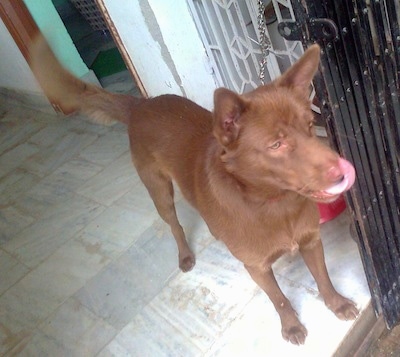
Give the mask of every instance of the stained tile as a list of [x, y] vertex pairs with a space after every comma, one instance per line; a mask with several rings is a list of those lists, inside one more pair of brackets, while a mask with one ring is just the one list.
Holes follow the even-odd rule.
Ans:
[[165, 320], [155, 311], [150, 306], [143, 309], [144, 311], [130, 322], [104, 350], [99, 355], [99, 357], [120, 356], [141, 356], [146, 357], [155, 356], [159, 357], [178, 356], [183, 356], [187, 357], [194, 356], [201, 356], [201, 350], [174, 327]]
[[[116, 335], [117, 331], [88, 310], [77, 301], [72, 298], [66, 301], [51, 317], [39, 325], [40, 333], [36, 335], [28, 348], [22, 351], [22, 355], [28, 356], [31, 355], [49, 355], [82, 356], [94, 356]], [[51, 354], [52, 351], [57, 354]]]
[[8, 112], [5, 117], [0, 122], [0, 154], [4, 154], [5, 152], [10, 150], [16, 147], [21, 144], [26, 143], [29, 138], [42, 128], [45, 124], [36, 122], [30, 118], [25, 118], [25, 113], [21, 116], [12, 112]]
[[108, 206], [119, 199], [133, 188], [133, 186], [139, 182], [139, 179], [133, 166], [131, 161], [130, 154], [127, 152], [109, 165], [101, 172], [87, 181], [77, 192], [100, 203]]
[[290, 299], [292, 304], [299, 314], [299, 318], [308, 330], [308, 334], [305, 345], [296, 346], [282, 339], [280, 319], [275, 309], [264, 293], [260, 291], [249, 303], [230, 326], [225, 330], [224, 334], [205, 355], [210, 357], [237, 356], [266, 356], [270, 357], [278, 355], [287, 356], [311, 357], [332, 356], [338, 345], [352, 325], [352, 321], [341, 321], [332, 314], [318, 298], [307, 292], [305, 288], [291, 285], [290, 283], [281, 282], [281, 288]]
[[[90, 310], [116, 328], [120, 329], [130, 322], [143, 308], [165, 285], [170, 278], [177, 270], [177, 264], [172, 263], [168, 266], [163, 265], [151, 256], [146, 253], [145, 249], [133, 245], [129, 250], [90, 281], [76, 294], [76, 298], [85, 306]], [[160, 240], [160, 254], [162, 254], [162, 248], [165, 243], [168, 245], [170, 243]]]
[[24, 276], [29, 272], [28, 268], [19, 262], [13, 257], [4, 251], [0, 250], [0, 276], [1, 274], [0, 283], [0, 296], [4, 292], [14, 284], [16, 283]]
[[55, 205], [61, 204], [64, 202], [68, 202], [76, 196], [68, 184], [66, 184], [62, 177], [54, 175], [50, 175], [40, 180], [36, 185], [34, 185], [18, 197], [14, 203], [14, 205], [22, 214], [31, 216], [37, 219], [42, 217], [47, 212], [52, 210]]
[[32, 121], [37, 120], [37, 116], [47, 117], [50, 116], [54, 117], [55, 111], [50, 107], [49, 102], [45, 96], [39, 93], [35, 93], [31, 91], [17, 90], [9, 89], [2, 87], [0, 90], [0, 96], [1, 100], [0, 105], [14, 115], [21, 118], [23, 122], [25, 120]]
[[176, 242], [171, 233], [168, 225], [163, 222], [159, 217], [151, 226], [139, 236], [134, 245], [136, 247], [141, 251], [144, 257], [152, 262], [156, 269], [168, 271], [173, 275], [177, 273], [179, 264], [178, 257], [178, 250]]
[[95, 141], [90, 145], [80, 152], [80, 157], [86, 160], [99, 165], [107, 165], [111, 163], [115, 160], [125, 152], [129, 151], [129, 146], [128, 137], [126, 133], [122, 133], [114, 131], [111, 131], [105, 135], [101, 136]]
[[62, 120], [56, 120], [50, 124], [49, 124], [40, 130], [29, 138], [29, 142], [39, 147], [48, 147], [57, 144], [62, 138], [62, 137], [66, 135], [68, 130], [66, 126], [62, 125]]
[[[29, 273], [0, 297], [0, 325], [7, 326], [6, 330], [14, 344], [19, 344], [19, 337], [23, 337], [28, 333], [39, 323], [49, 316], [53, 311], [73, 294], [90, 278], [96, 274], [110, 261], [94, 250], [89, 250], [77, 241], [73, 240], [68, 242], [58, 250], [42, 264]], [[59, 348], [67, 331], [78, 334], [79, 320], [76, 321], [72, 318], [82, 318], [82, 323], [87, 323], [88, 326], [84, 326], [85, 332], [80, 336], [80, 340], [73, 344], [72, 349], [70, 343], [64, 343], [64, 353], [68, 355], [78, 355], [82, 352], [101, 348], [100, 341], [105, 344], [117, 333], [99, 319], [95, 318], [89, 313], [85, 313], [86, 309], [80, 307], [76, 304], [71, 306], [67, 305], [65, 308], [68, 312], [62, 309], [47, 322], [41, 325], [43, 329], [49, 336], [41, 340], [38, 335], [26, 351], [39, 350], [46, 347], [49, 342], [52, 347]], [[65, 324], [76, 322], [75, 326], [69, 330], [64, 326], [58, 326], [66, 314], [72, 319]], [[5, 268], [9, 276], [17, 277], [17, 267], [10, 262]], [[55, 323], [57, 329], [52, 331]], [[57, 344], [51, 342], [56, 339]], [[69, 354], [69, 349], [74, 352]], [[6, 263], [2, 260], [2, 265]]]
[[52, 173], [41, 180], [40, 185], [37, 185], [30, 193], [31, 197], [39, 196], [38, 200], [44, 196], [48, 196], [47, 200], [51, 202], [51, 196], [55, 197], [60, 196], [66, 193], [75, 191], [85, 184], [86, 181], [103, 170], [103, 167], [78, 158], [79, 159], [73, 159], [68, 161], [57, 169]]
[[27, 276], [13, 286], [0, 296], [0, 335], [2, 343], [0, 345], [0, 354], [4, 354], [4, 352], [15, 347], [32, 334], [36, 325], [50, 315], [57, 307], [58, 303], [49, 296], [46, 291], [46, 286], [37, 286], [35, 280], [31, 279]]
[[0, 318], [0, 355], [5, 356], [18, 356], [21, 350], [24, 346], [28, 345], [34, 333], [34, 329], [22, 329], [14, 331], [10, 329], [8, 324], [3, 324]]
[[125, 251], [137, 240], [141, 233], [148, 229], [153, 223], [156, 216], [148, 215], [119, 207], [109, 207], [91, 222], [77, 235], [77, 239], [87, 246], [87, 249], [93, 249], [97, 246], [98, 251], [105, 256], [111, 258], [115, 258], [120, 255]]
[[38, 176], [43, 177], [53, 171], [72, 158], [73, 158], [85, 148], [97, 139], [97, 135], [84, 133], [80, 134], [69, 132], [64, 136], [54, 146], [43, 148], [35, 154], [30, 156], [28, 160], [25, 161], [22, 167]]
[[39, 330], [35, 330], [29, 334], [26, 338], [18, 342], [9, 353], [10, 356], [28, 357], [35, 356], [74, 356], [74, 346], [70, 346], [66, 347], [60, 345], [58, 341], [48, 336]]
[[109, 264], [110, 260], [94, 249], [89, 249], [76, 240], [71, 240], [57, 250], [46, 260], [24, 278], [25, 282], [29, 281], [31, 286], [35, 286], [38, 291], [43, 290], [54, 305], [60, 304], [77, 291], [91, 278]]
[[15, 235], [34, 222], [34, 218], [28, 214], [25, 214], [15, 207], [13, 206], [7, 206], [0, 209], [0, 245], [5, 243], [12, 239]]
[[134, 182], [128, 192], [122, 195], [119, 199], [114, 202], [115, 205], [122, 207], [126, 209], [134, 210], [146, 214], [152, 214], [156, 213], [156, 209], [154, 204], [147, 190], [144, 185], [140, 182], [138, 177], [136, 177]]
[[[43, 263], [29, 273], [3, 294], [0, 298], [0, 322], [10, 330], [10, 334], [19, 334], [23, 331], [32, 329], [39, 323], [49, 316], [52, 312], [80, 288], [89, 279], [96, 274], [105, 266], [109, 263], [108, 259], [97, 252], [92, 250], [88, 250], [80, 242], [73, 240], [64, 245]], [[62, 329], [57, 333], [63, 333]]]
[[207, 351], [222, 334], [226, 327], [230, 325], [235, 319], [237, 314], [246, 306], [253, 296], [257, 288], [237, 260], [227, 254], [224, 246], [219, 242], [215, 242], [204, 250], [198, 257], [196, 267], [189, 273], [181, 273], [168, 284], [152, 301], [150, 305], [155, 311], [173, 326], [187, 339], [203, 352]]
[[29, 158], [33, 156], [40, 151], [35, 145], [27, 143], [23, 143], [8, 151], [0, 156], [0, 164], [1, 170], [0, 177], [4, 176], [18, 167], [23, 164], [24, 161]]
[[34, 267], [53, 253], [76, 233], [82, 229], [93, 219], [102, 212], [104, 208], [98, 204], [94, 202], [75, 195], [69, 199], [59, 204], [52, 207], [37, 221], [17, 234], [14, 238], [3, 245], [3, 249], [15, 255], [22, 262], [30, 267]]
[[14, 170], [7, 175], [0, 179], [0, 206], [8, 205], [12, 203], [21, 195], [38, 183], [39, 179], [37, 176], [25, 171], [25, 170], [16, 168], [18, 169]]

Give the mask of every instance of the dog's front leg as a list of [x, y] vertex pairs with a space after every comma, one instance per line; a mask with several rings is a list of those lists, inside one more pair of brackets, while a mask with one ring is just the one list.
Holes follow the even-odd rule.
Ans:
[[274, 305], [281, 319], [282, 331], [282, 335], [285, 340], [297, 345], [304, 344], [307, 334], [307, 330], [299, 320], [296, 312], [292, 307], [288, 299], [284, 295], [279, 287], [274, 275], [271, 267], [266, 270], [263, 270], [257, 267], [252, 267], [245, 265], [246, 268], [255, 282], [264, 290]]
[[359, 312], [352, 301], [339, 294], [335, 289], [329, 277], [326, 266], [324, 256], [323, 247], [320, 238], [312, 241], [299, 249], [305, 262], [317, 283], [318, 289], [324, 300], [328, 308], [334, 312], [337, 317], [343, 320], [351, 320], [356, 318]]

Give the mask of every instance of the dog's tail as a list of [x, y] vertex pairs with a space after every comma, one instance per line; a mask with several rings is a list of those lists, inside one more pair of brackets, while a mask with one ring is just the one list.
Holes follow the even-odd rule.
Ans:
[[131, 114], [131, 107], [136, 104], [145, 99], [138, 98], [128, 95], [110, 93], [97, 86], [86, 83], [77, 78], [65, 69], [56, 58], [43, 36], [39, 35], [34, 40], [30, 50], [30, 65], [34, 74], [46, 95], [52, 103], [59, 107], [66, 115], [78, 111], [83, 113], [96, 122], [103, 124], [109, 124], [116, 120], [127, 124]]

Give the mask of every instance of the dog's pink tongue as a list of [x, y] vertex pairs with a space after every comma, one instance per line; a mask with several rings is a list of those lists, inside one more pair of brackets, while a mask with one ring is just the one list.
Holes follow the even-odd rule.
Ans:
[[352, 164], [348, 161], [342, 158], [339, 158], [339, 166], [341, 170], [344, 177], [343, 178], [340, 182], [336, 184], [325, 190], [326, 193], [333, 195], [337, 195], [349, 190], [354, 183], [355, 181], [355, 170]]

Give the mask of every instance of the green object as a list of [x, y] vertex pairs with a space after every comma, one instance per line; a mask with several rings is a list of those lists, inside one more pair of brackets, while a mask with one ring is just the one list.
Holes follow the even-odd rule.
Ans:
[[90, 67], [95, 73], [98, 78], [103, 78], [110, 75], [123, 71], [127, 69], [125, 64], [117, 48], [113, 48], [108, 50], [100, 52], [97, 56], [93, 63]]
[[51, 0], [24, 0], [24, 2], [40, 30], [46, 38], [56, 56], [65, 67], [76, 76], [79, 78], [87, 74], [89, 70], [87, 66], [83, 61], [72, 41], [63, 22]]

